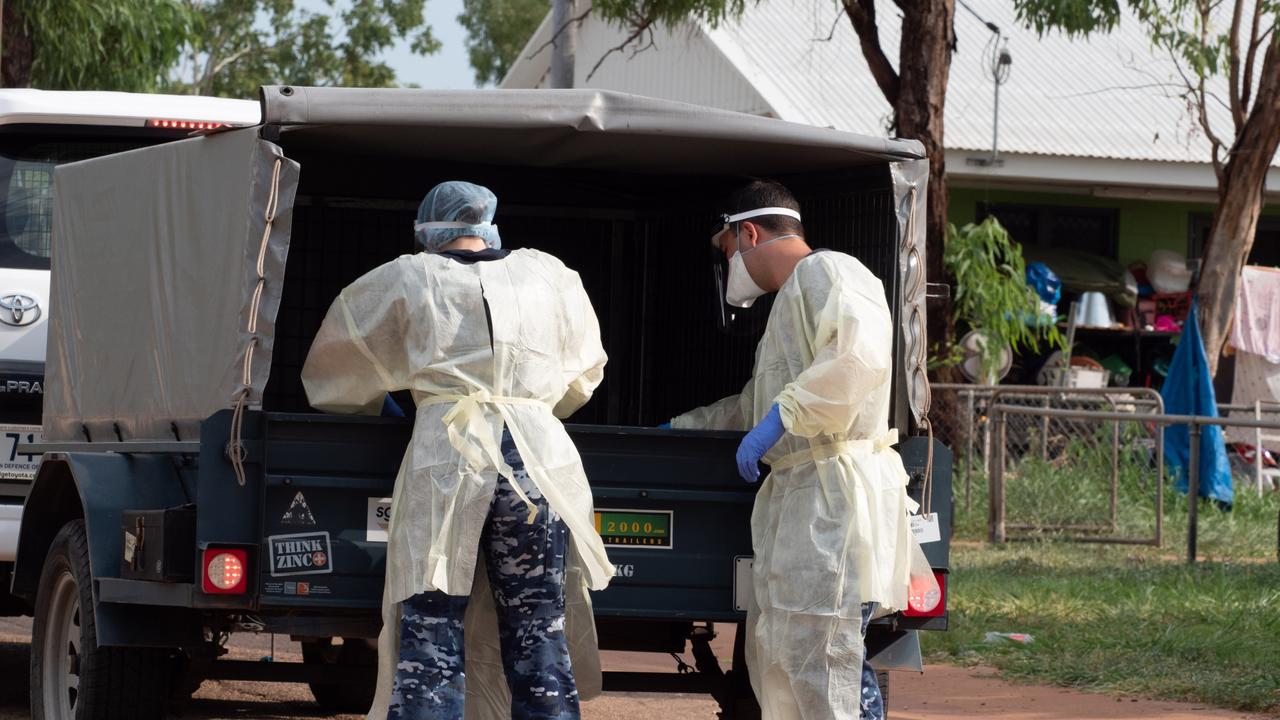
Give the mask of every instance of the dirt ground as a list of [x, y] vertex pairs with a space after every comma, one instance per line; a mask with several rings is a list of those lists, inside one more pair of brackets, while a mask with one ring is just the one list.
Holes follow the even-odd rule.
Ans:
[[[1012, 720], [1195, 720], [1216, 719], [1259, 720], [1263, 717], [1214, 709], [1192, 704], [1112, 697], [1062, 689], [1006, 683], [989, 670], [930, 665], [924, 674], [893, 673], [889, 714], [892, 720], [967, 720], [996, 717]], [[354, 715], [323, 715], [315, 706], [305, 685], [211, 681], [204, 684], [181, 717], [191, 720], [239, 720], [245, 718], [275, 719], [356, 720]], [[716, 717], [716, 706], [707, 696], [630, 693], [608, 693], [583, 705], [583, 720], [629, 720], [638, 716], [709, 720]], [[30, 619], [0, 618], [0, 720], [30, 720], [28, 689]], [[635, 653], [606, 653], [603, 660], [606, 670], [674, 671], [674, 661], [664, 656]], [[233, 657], [256, 659], [272, 651], [268, 637], [241, 637], [232, 644]], [[278, 636], [273, 655], [280, 661], [300, 661], [298, 646]], [[731, 649], [727, 642], [716, 649], [725, 658]]]

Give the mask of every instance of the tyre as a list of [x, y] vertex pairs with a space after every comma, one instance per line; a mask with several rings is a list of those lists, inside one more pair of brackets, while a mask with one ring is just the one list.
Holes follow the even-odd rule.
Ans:
[[47, 555], [37, 591], [30, 659], [31, 712], [33, 720], [150, 720], [164, 718], [168, 690], [170, 654], [168, 650], [145, 648], [98, 648], [97, 641], [88, 545], [82, 519], [66, 524], [56, 536]]
[[310, 664], [335, 665], [350, 668], [362, 668], [365, 673], [353, 673], [358, 679], [340, 683], [310, 682], [309, 686], [315, 700], [325, 710], [337, 713], [366, 713], [373, 702], [376, 686], [375, 674], [377, 665], [377, 652], [375, 643], [371, 640], [356, 638], [344, 638], [342, 644], [334, 645], [332, 637], [302, 642], [303, 662]]
[[890, 715], [889, 710], [889, 673], [886, 671], [877, 671], [876, 676], [882, 699], [882, 706], [884, 709], [884, 714], [885, 720], [888, 720]]

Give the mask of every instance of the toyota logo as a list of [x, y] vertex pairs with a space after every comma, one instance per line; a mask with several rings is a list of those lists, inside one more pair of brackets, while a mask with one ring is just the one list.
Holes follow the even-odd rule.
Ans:
[[38, 301], [30, 296], [17, 293], [0, 296], [0, 322], [13, 326], [26, 326], [35, 323], [41, 316], [41, 310]]

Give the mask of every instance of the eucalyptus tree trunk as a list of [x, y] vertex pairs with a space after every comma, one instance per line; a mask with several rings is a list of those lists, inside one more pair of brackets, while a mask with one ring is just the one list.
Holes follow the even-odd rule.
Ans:
[[[954, 44], [954, 0], [906, 0], [900, 4], [903, 13], [899, 60], [899, 77], [897, 99], [893, 102], [898, 136], [921, 141], [929, 158], [930, 172], [927, 196], [927, 281], [931, 283], [949, 283], [943, 264], [943, 253], [948, 221], [948, 188], [945, 170], [944, 137], [944, 118], [945, 98]], [[954, 326], [950, 301], [932, 304], [928, 317], [928, 335], [931, 342], [949, 345], [954, 337]]]
[[[946, 236], [948, 191], [945, 170], [944, 139], [944, 112], [950, 65], [955, 46], [954, 17], [956, 0], [896, 0], [890, 10], [903, 14], [896, 70], [880, 43], [876, 0], [842, 0], [845, 12], [859, 38], [862, 54], [882, 93], [894, 110], [894, 131], [897, 136], [920, 141], [929, 159], [930, 170], [926, 201], [926, 280], [931, 283], [950, 283], [942, 261]], [[927, 336], [931, 347], [951, 347], [955, 332], [951, 301], [929, 303]], [[950, 395], [936, 394], [931, 414], [935, 417], [957, 417], [959, 412]], [[954, 367], [938, 370], [937, 379], [946, 382], [957, 382], [959, 373]], [[953, 423], [943, 422], [936, 427], [944, 433]]]
[[21, 13], [21, 3], [14, 0], [0, 0], [0, 22], [3, 26], [0, 30], [0, 86], [10, 88], [30, 87], [34, 57], [34, 44]]
[[1211, 373], [1215, 374], [1231, 322], [1242, 268], [1251, 250], [1262, 206], [1267, 175], [1280, 143], [1280, 50], [1275, 42], [1270, 42], [1259, 78], [1257, 97], [1241, 130], [1237, 135], [1219, 180], [1219, 202], [1213, 220], [1198, 287], [1201, 310], [1201, 327]]

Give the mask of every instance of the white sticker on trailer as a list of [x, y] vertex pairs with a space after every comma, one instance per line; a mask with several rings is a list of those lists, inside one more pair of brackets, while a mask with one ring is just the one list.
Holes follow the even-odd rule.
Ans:
[[392, 498], [382, 498], [368, 497], [366, 531], [366, 542], [387, 542], [389, 523], [391, 515], [391, 508]]
[[937, 512], [920, 515], [910, 515], [910, 521], [911, 529], [917, 541], [920, 545], [941, 541], [941, 535]]
[[733, 589], [734, 595], [734, 607], [737, 612], [746, 612], [749, 603], [750, 595], [753, 591], [752, 580], [753, 556], [738, 556], [733, 559], [735, 564]]

